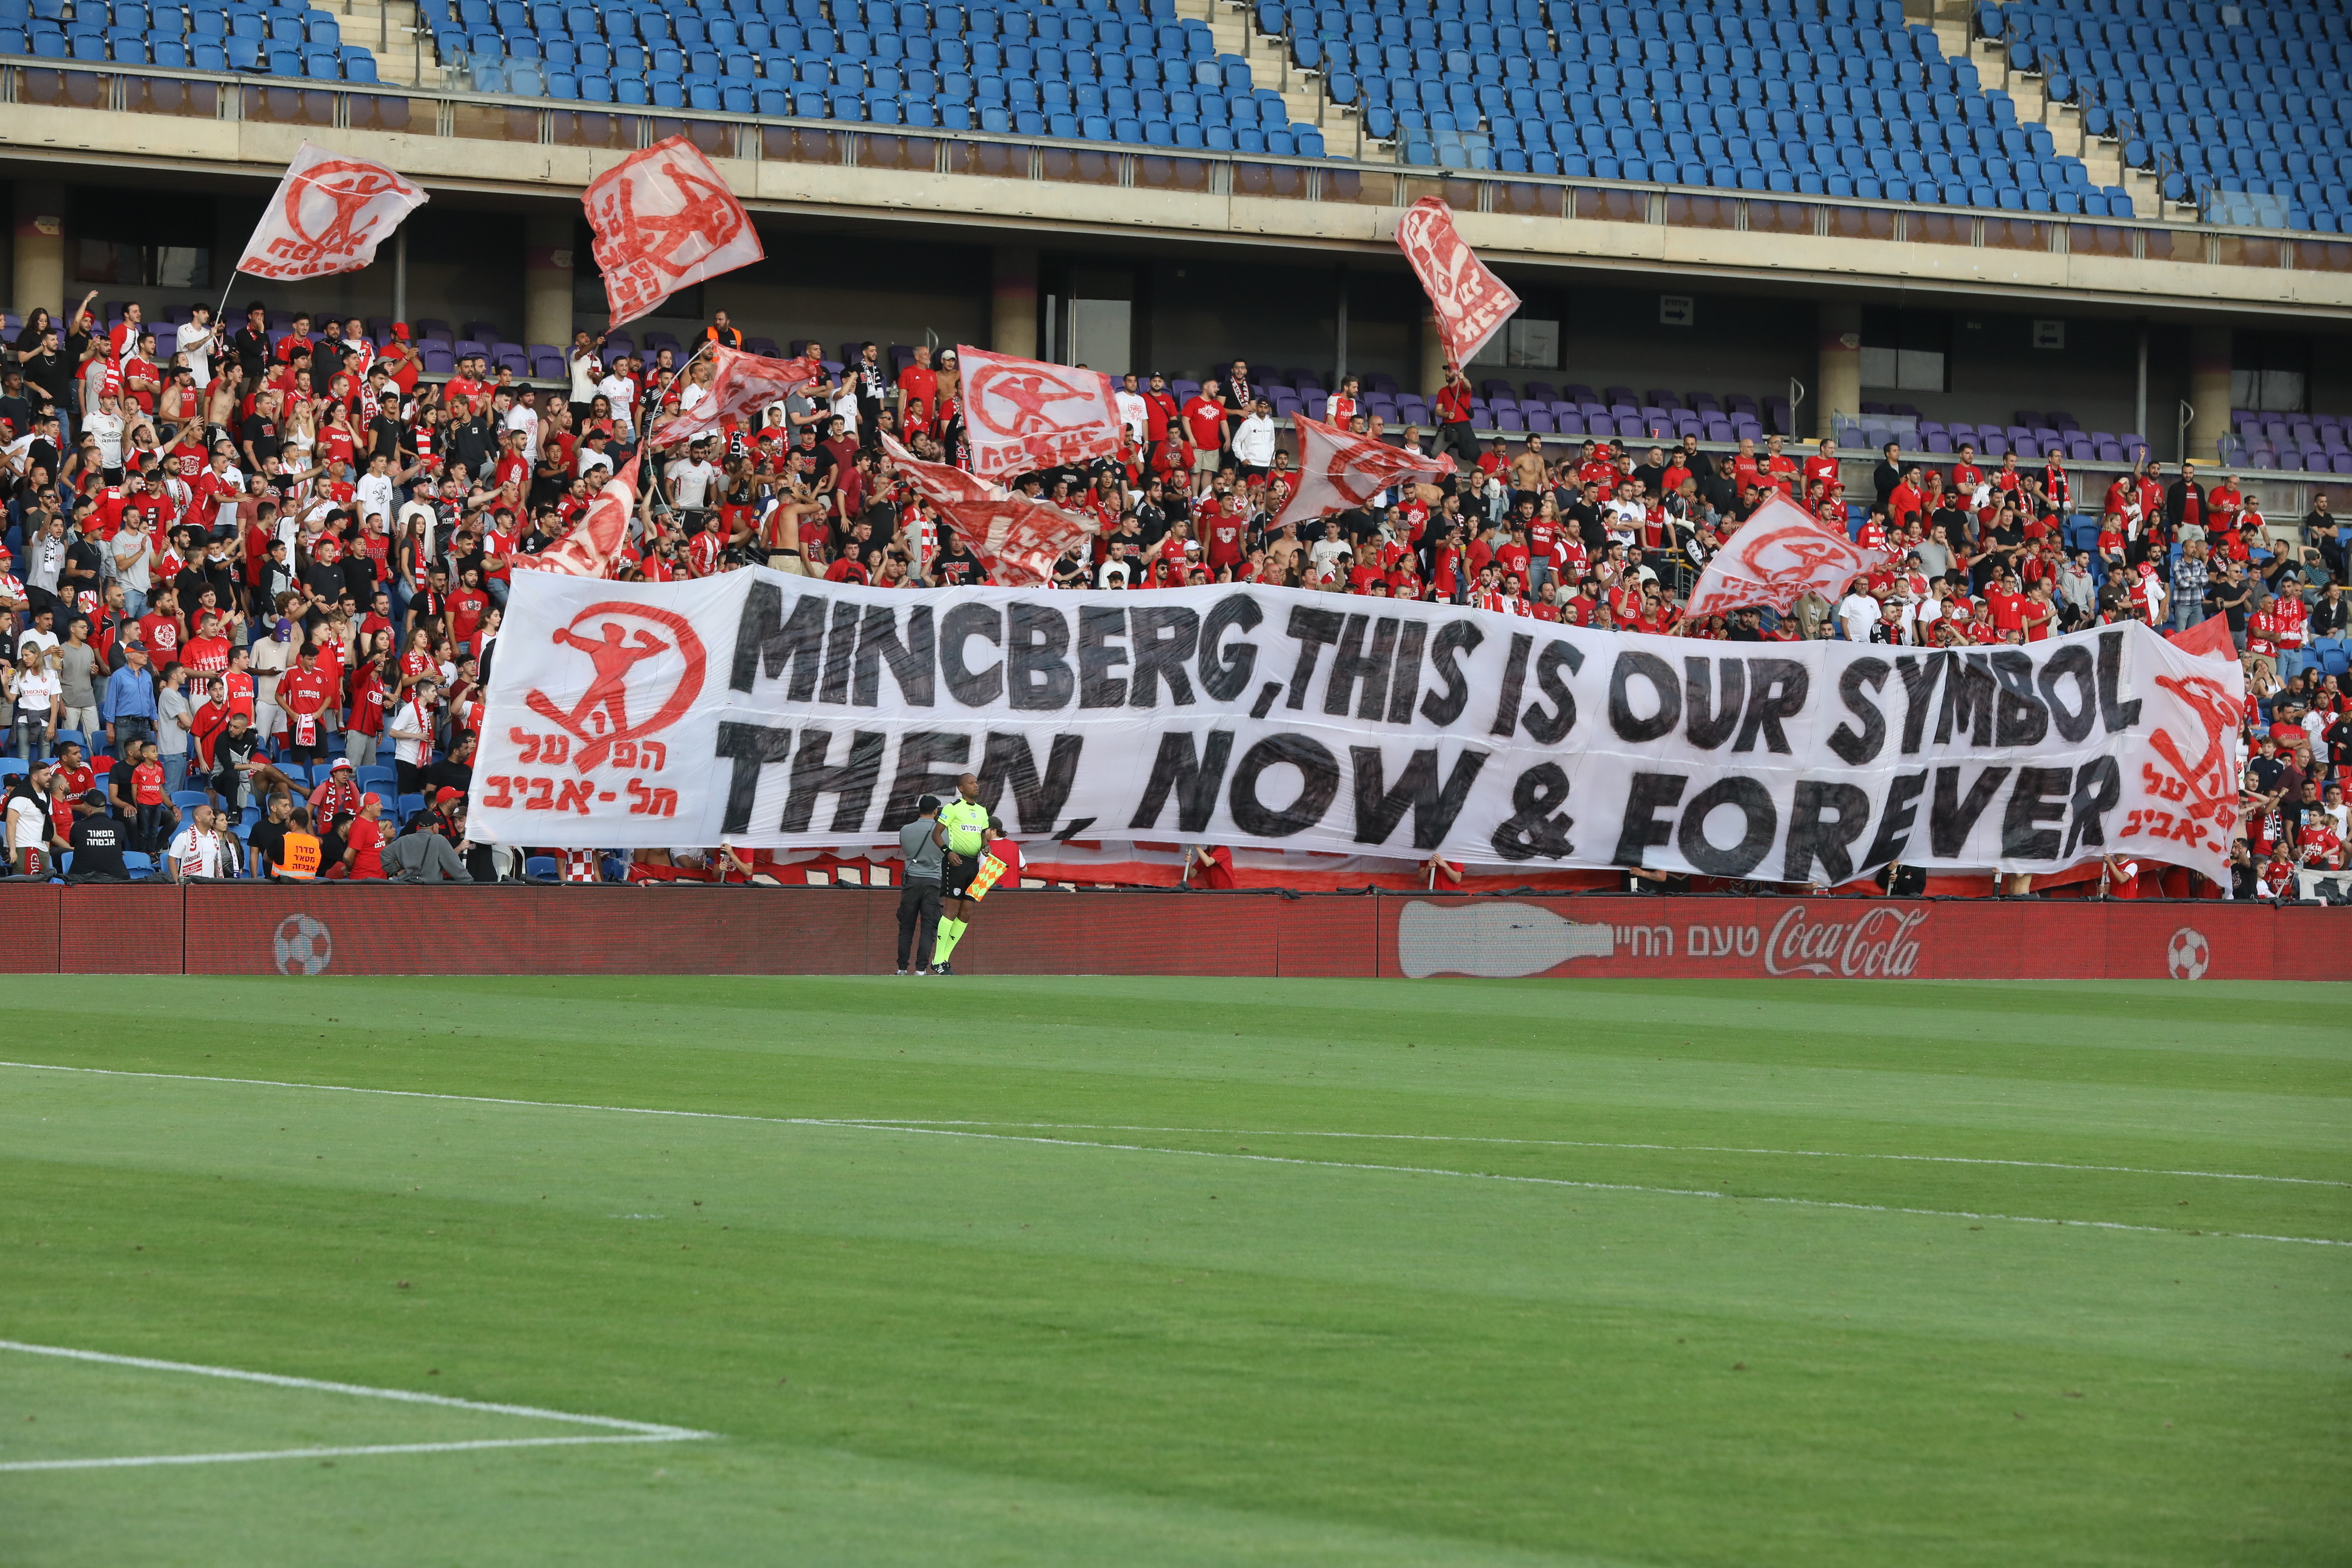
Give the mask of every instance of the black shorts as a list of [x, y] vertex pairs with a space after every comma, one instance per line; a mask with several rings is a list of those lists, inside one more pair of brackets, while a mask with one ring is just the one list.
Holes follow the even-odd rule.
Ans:
[[943, 898], [953, 899], [964, 897], [980, 868], [981, 853], [963, 856], [961, 864], [948, 863], [942, 866], [941, 894]]

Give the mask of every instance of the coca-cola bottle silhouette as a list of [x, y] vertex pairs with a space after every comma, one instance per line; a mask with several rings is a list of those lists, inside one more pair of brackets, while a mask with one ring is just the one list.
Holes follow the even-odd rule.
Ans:
[[1480, 901], [1450, 905], [1418, 901], [1407, 904], [1399, 915], [1397, 928], [1398, 961], [1401, 971], [1410, 978], [1451, 974], [1485, 977], [1517, 977], [1538, 974], [1575, 957], [1612, 957], [1615, 939], [1612, 925], [1570, 922], [1543, 907], [1520, 903]]

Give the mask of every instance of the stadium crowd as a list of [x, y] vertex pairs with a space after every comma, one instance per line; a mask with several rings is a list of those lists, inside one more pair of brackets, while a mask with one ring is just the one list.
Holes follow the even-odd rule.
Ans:
[[[530, 385], [477, 355], [430, 379], [404, 324], [373, 340], [362, 320], [274, 319], [257, 301], [231, 324], [198, 308], [165, 355], [135, 305], [101, 325], [90, 298], [62, 320], [37, 310], [0, 356], [5, 529], [0, 548], [0, 712], [9, 723], [5, 850], [16, 874], [37, 874], [69, 851], [75, 878], [110, 877], [148, 857], [167, 875], [498, 877], [512, 858], [465, 837], [463, 810], [484, 688], [515, 563], [562, 541], [654, 420], [713, 396], [710, 357], [574, 338], [563, 389]], [[1247, 580], [1352, 595], [1437, 600], [1582, 626], [1739, 642], [1832, 638], [1940, 648], [2029, 642], [2129, 618], [2172, 629], [2223, 615], [2250, 678], [2239, 894], [2293, 892], [2295, 870], [2343, 867], [2352, 717], [2343, 689], [2346, 559], [2325, 494], [2283, 545], [2238, 479], [2150, 463], [2083, 490], [2060, 460], [1927, 463], [1889, 445], [1874, 463], [1774, 435], [1728, 450], [1604, 440], [1475, 438], [1469, 382], [1452, 365], [1432, 400], [1433, 428], [1386, 429], [1345, 377], [1316, 413], [1364, 435], [1454, 457], [1457, 470], [1304, 528], [1275, 521], [1299, 482], [1297, 453], [1240, 359], [1179, 395], [1167, 375], [1125, 376], [1117, 397], [1126, 439], [1117, 457], [1022, 476], [1019, 490], [1090, 517], [1094, 532], [1055, 566], [1056, 585], [1131, 591]], [[948, 587], [988, 581], [986, 565], [893, 468], [884, 434], [937, 461], [962, 455], [956, 355], [864, 344], [852, 360], [719, 434], [651, 451], [619, 577], [649, 582], [707, 576], [761, 562], [840, 582]], [[1682, 608], [1696, 574], [1759, 505], [1780, 495], [1891, 557], [1842, 598], [1694, 618]], [[761, 868], [727, 849], [641, 856], [626, 875], [743, 880]], [[740, 349], [743, 334], [720, 312], [703, 340]], [[575, 853], [564, 874], [600, 877], [595, 855]]]

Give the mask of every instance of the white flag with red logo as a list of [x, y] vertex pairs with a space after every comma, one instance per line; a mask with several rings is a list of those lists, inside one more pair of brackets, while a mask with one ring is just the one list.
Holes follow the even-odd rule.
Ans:
[[1706, 566], [1690, 597], [1686, 613], [1693, 616], [1727, 613], [1744, 608], [1766, 604], [1786, 613], [1810, 591], [1835, 601], [1853, 580], [1892, 559], [1888, 550], [1855, 545], [1843, 530], [1827, 524], [1775, 493], [1757, 509]]
[[689, 411], [656, 421], [649, 436], [656, 447], [715, 434], [730, 419], [738, 419], [782, 400], [793, 390], [820, 379], [823, 367], [806, 357], [782, 361], [716, 346], [709, 350], [718, 368], [707, 395]]
[[1455, 230], [1452, 210], [1443, 199], [1433, 196], [1419, 199], [1400, 217], [1394, 235], [1428, 296], [1448, 361], [1465, 367], [1520, 307], [1520, 298], [1477, 258]]
[[682, 136], [674, 136], [628, 158], [588, 185], [583, 202], [593, 235], [593, 254], [604, 277], [613, 328], [644, 316], [679, 289], [764, 258], [763, 248], [749, 214], [706, 157]]
[[1318, 422], [1300, 414], [1293, 417], [1301, 440], [1300, 483], [1276, 519], [1275, 526], [1310, 522], [1323, 516], [1363, 507], [1378, 494], [1409, 478], [1431, 476], [1454, 472], [1455, 465], [1451, 455], [1413, 454], [1374, 438], [1352, 434], [1335, 424]]
[[549, 549], [536, 556], [518, 555], [511, 563], [515, 568], [542, 570], [568, 576], [610, 578], [627, 539], [628, 522], [637, 505], [640, 455], [634, 455], [604, 485], [570, 534]]
[[235, 270], [249, 276], [281, 280], [301, 279], [360, 270], [373, 262], [378, 246], [409, 214], [429, 199], [423, 190], [382, 163], [338, 155], [304, 141], [268, 204]]
[[1110, 377], [1088, 371], [983, 351], [963, 344], [959, 349], [963, 414], [974, 474], [984, 479], [995, 479], [1118, 454], [1123, 434]]
[[999, 487], [953, 466], [919, 460], [887, 434], [882, 444], [899, 473], [932, 503], [1000, 585], [1050, 585], [1056, 562], [1068, 549], [1097, 531], [1096, 520]]

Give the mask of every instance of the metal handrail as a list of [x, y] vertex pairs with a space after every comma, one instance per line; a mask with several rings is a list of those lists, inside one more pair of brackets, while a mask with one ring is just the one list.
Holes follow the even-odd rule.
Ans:
[[1737, 190], [1656, 182], [1414, 164], [1328, 156], [1323, 158], [1130, 143], [1111, 143], [1003, 132], [727, 113], [682, 106], [611, 104], [472, 92], [422, 84], [331, 82], [117, 63], [0, 55], [0, 103], [24, 103], [20, 75], [26, 72], [152, 79], [271, 92], [319, 93], [354, 99], [394, 99], [539, 113], [639, 118], [731, 127], [822, 131], [836, 134], [978, 143], [1109, 156], [1179, 160], [1223, 166], [1273, 167], [1359, 175], [1393, 175], [1408, 181], [1456, 181], [1488, 185], [1609, 191], [1937, 217], [2117, 228], [2168, 235], [2192, 232], [2284, 243], [2339, 245], [2339, 237], [2292, 231], [2098, 214], [1940, 205], [1828, 194]]

